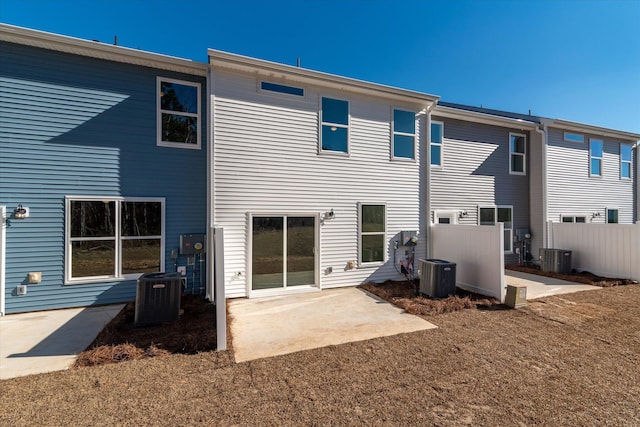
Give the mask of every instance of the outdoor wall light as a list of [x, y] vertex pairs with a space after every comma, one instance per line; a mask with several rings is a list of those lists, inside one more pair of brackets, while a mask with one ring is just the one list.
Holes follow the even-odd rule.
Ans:
[[458, 216], [459, 218], [463, 218], [467, 216], [467, 211], [465, 210], [463, 210], [458, 212]]
[[596, 212], [592, 213], [592, 218], [596, 218], [601, 216], [600, 212]]
[[14, 211], [14, 218], [17, 219], [24, 219], [28, 217], [29, 217], [29, 208], [27, 207], [23, 207], [23, 205], [22, 204], [18, 204]]
[[325, 212], [320, 215], [321, 222], [323, 225], [325, 220], [330, 220], [335, 218], [335, 214], [333, 209], [332, 209], [329, 211]]

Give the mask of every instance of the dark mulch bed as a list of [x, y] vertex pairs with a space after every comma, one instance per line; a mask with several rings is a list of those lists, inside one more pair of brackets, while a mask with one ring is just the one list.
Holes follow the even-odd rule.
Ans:
[[418, 285], [417, 281], [389, 281], [379, 284], [371, 282], [361, 285], [361, 288], [376, 295], [381, 298], [386, 300], [414, 315], [429, 316], [452, 312], [465, 309], [496, 309], [505, 307], [496, 299], [480, 295], [457, 288], [455, 295], [446, 298], [434, 299], [415, 294], [415, 290]]
[[106, 326], [86, 351], [80, 354], [75, 362], [75, 366], [92, 366], [173, 354], [193, 354], [216, 349], [215, 306], [207, 301], [203, 296], [189, 295], [183, 295], [181, 301], [181, 308], [183, 312], [177, 321], [170, 323], [151, 326], [134, 327], [135, 309], [135, 302], [128, 303], [122, 311]]
[[622, 286], [625, 285], [637, 284], [638, 282], [631, 279], [609, 278], [596, 275], [587, 271], [578, 272], [574, 270], [571, 274], [563, 274], [551, 272], [544, 272], [538, 267], [532, 267], [516, 265], [507, 265], [505, 268], [510, 270], [533, 274], [565, 280], [573, 282], [582, 283], [595, 286], [604, 287]]

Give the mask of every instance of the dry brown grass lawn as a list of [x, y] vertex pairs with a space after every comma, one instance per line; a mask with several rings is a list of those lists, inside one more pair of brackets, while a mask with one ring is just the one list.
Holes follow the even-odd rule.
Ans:
[[0, 383], [0, 425], [327, 425], [537, 425], [560, 426], [591, 425], [640, 426], [640, 286], [623, 286], [540, 299], [519, 310], [461, 310], [430, 317], [440, 328], [364, 341], [236, 364], [230, 352], [204, 352], [192, 355], [175, 355], [6, 380]]

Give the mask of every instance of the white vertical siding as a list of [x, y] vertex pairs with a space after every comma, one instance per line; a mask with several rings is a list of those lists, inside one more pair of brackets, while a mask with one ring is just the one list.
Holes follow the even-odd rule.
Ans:
[[[563, 130], [552, 128], [548, 131], [547, 168], [548, 221], [559, 222], [562, 214], [586, 214], [591, 221], [591, 215], [595, 212], [601, 213], [599, 217], [592, 218], [592, 222], [603, 224], [606, 220], [606, 208], [611, 207], [619, 209], [619, 222], [630, 224], [633, 220], [633, 180], [620, 180], [620, 140], [588, 134], [584, 134], [585, 139], [583, 143], [564, 141]], [[589, 138], [603, 140], [602, 177], [589, 177]]]
[[499, 223], [493, 226], [448, 225], [434, 224], [431, 228], [431, 233], [434, 258], [444, 259], [456, 263], [456, 281], [458, 286], [477, 293], [494, 297], [504, 303], [504, 295], [505, 283], [504, 279], [503, 234], [503, 224]]
[[[385, 101], [353, 95], [348, 92], [336, 93], [305, 86], [305, 98], [258, 92], [256, 76], [215, 70], [212, 89], [214, 158], [212, 175], [214, 180], [213, 190], [214, 222], [225, 230], [225, 283], [228, 297], [247, 296], [247, 216], [249, 212], [298, 212], [321, 213], [334, 208], [335, 219], [326, 222], [320, 228], [320, 281], [323, 288], [354, 285], [370, 280], [378, 281], [400, 277], [392, 264], [393, 254], [388, 246], [388, 261], [381, 267], [345, 270], [346, 262], [358, 259], [358, 202], [387, 203], [387, 244], [402, 230], [423, 230], [425, 222], [419, 209], [424, 201], [424, 188], [421, 184], [419, 168], [423, 158], [424, 139], [421, 131], [425, 118], [419, 115], [418, 126], [420, 141], [416, 162], [390, 161], [390, 120], [393, 106], [418, 111], [419, 107], [395, 105]], [[318, 154], [318, 116], [319, 100], [322, 95], [347, 100], [350, 104], [350, 156]], [[419, 245], [416, 257], [424, 256], [426, 245]], [[323, 274], [328, 267], [332, 267], [333, 273]]]
[[572, 266], [578, 270], [586, 270], [603, 276], [628, 278], [640, 280], [640, 230], [640, 224], [573, 224], [551, 223], [550, 247], [572, 250]]

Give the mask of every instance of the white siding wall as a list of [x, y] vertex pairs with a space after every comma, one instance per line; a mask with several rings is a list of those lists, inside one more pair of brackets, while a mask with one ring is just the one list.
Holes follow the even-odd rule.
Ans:
[[[214, 160], [212, 165], [214, 218], [216, 225], [224, 228], [226, 293], [229, 298], [247, 296], [247, 213], [256, 211], [321, 213], [334, 208], [335, 218], [320, 226], [320, 281], [323, 288], [356, 285], [369, 280], [381, 281], [401, 277], [394, 269], [390, 245], [388, 252], [389, 261], [382, 267], [345, 270], [346, 262], [358, 259], [358, 202], [387, 203], [387, 244], [402, 230], [424, 230], [425, 224], [420, 208], [424, 202], [424, 187], [420, 182], [419, 168], [424, 156], [424, 139], [419, 130], [418, 162], [390, 161], [390, 120], [393, 107], [419, 111], [418, 107], [357, 96], [345, 91], [338, 93], [305, 86], [305, 98], [258, 92], [256, 76], [215, 70], [212, 87]], [[350, 157], [318, 154], [318, 110], [321, 96], [347, 100], [350, 104]], [[427, 242], [420, 242], [415, 258], [424, 257]], [[425, 117], [420, 115], [419, 129], [424, 127]], [[323, 274], [327, 267], [332, 267], [333, 273]]]
[[[619, 222], [628, 224], [633, 222], [633, 180], [620, 180], [620, 141], [609, 138], [594, 135], [584, 134], [585, 139], [583, 143], [563, 141], [564, 135], [562, 130], [551, 128], [548, 134], [547, 160], [548, 188], [548, 220], [559, 223], [561, 215], [574, 214], [586, 214], [590, 222], [592, 213], [599, 212], [600, 216], [592, 219], [593, 223], [604, 223], [606, 219], [606, 207], [619, 208]], [[589, 141], [591, 137], [602, 140], [604, 144], [603, 152], [602, 177], [589, 177]]]

